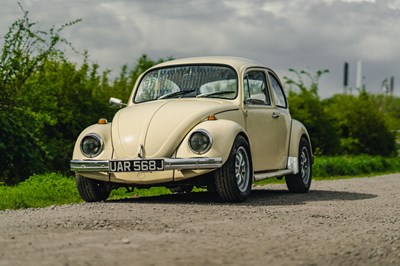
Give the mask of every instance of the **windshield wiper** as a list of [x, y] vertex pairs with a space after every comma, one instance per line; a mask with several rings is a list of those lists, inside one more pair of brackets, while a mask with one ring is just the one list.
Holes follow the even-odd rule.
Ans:
[[218, 92], [213, 92], [203, 93], [196, 96], [197, 98], [204, 97], [212, 96], [217, 95], [227, 94], [232, 93], [236, 93], [236, 91], [216, 91]]
[[173, 92], [165, 94], [157, 98], [157, 99], [161, 99], [170, 98], [175, 96], [179, 96], [194, 92], [195, 90], [196, 89], [191, 89], [189, 90], [185, 90]]

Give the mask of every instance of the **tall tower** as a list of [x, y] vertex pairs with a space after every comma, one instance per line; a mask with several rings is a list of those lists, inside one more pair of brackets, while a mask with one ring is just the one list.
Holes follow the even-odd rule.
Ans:
[[391, 76], [390, 81], [390, 92], [389, 92], [392, 97], [394, 94], [394, 76]]
[[344, 65], [343, 87], [344, 93], [347, 94], [348, 86], [348, 78], [349, 70], [349, 66], [348, 62], [345, 62]]
[[361, 90], [363, 85], [362, 82], [363, 82], [362, 77], [362, 62], [363, 61], [359, 60], [357, 62], [357, 67], [356, 84], [356, 89]]

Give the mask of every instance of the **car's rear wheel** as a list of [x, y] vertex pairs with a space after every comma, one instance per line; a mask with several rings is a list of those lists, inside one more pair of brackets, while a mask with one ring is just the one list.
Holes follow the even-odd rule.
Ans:
[[87, 178], [82, 176], [78, 174], [76, 174], [76, 183], [78, 191], [82, 199], [86, 201], [87, 202], [97, 202], [105, 200], [109, 197], [111, 190], [111, 189], [108, 183], [101, 181]]
[[299, 172], [296, 174], [286, 176], [285, 180], [288, 188], [290, 192], [297, 193], [307, 193], [311, 185], [312, 174], [312, 170], [311, 151], [309, 143], [305, 138], [302, 138], [300, 142], [299, 149], [299, 156], [298, 160]]
[[222, 200], [228, 202], [243, 202], [249, 195], [251, 191], [253, 171], [252, 168], [252, 163], [249, 145], [245, 138], [239, 135], [236, 138], [227, 161], [222, 167], [215, 172], [215, 186], [217, 193]]

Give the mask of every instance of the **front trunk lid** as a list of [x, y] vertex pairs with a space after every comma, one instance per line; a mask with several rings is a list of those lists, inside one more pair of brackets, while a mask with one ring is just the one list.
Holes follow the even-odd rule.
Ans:
[[114, 118], [112, 128], [112, 132], [114, 151], [114, 159], [130, 159], [137, 158], [139, 153], [144, 157], [153, 158], [171, 157], [183, 139], [193, 127], [211, 115], [226, 111], [239, 109], [232, 103], [224, 100], [204, 99], [179, 99], [175, 100], [163, 100], [148, 102], [130, 106], [118, 112]]

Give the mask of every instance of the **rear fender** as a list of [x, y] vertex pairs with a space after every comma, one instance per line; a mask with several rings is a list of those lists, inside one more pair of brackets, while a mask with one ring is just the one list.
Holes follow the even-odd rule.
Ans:
[[292, 126], [291, 130], [289, 154], [289, 158], [291, 157], [298, 158], [299, 154], [299, 147], [300, 141], [302, 137], [306, 138], [306, 139], [310, 145], [311, 152], [312, 152], [311, 145], [311, 143], [309, 135], [304, 125], [300, 122], [296, 120], [292, 120]]

